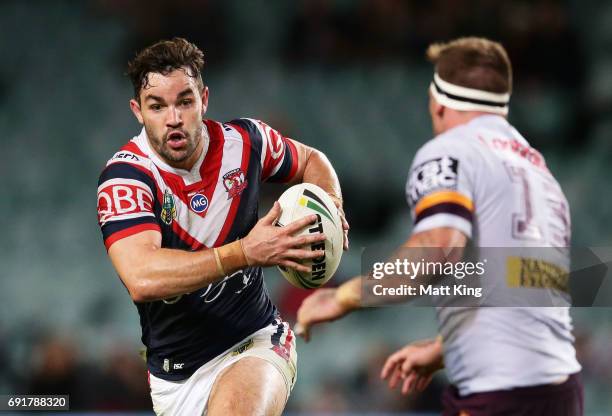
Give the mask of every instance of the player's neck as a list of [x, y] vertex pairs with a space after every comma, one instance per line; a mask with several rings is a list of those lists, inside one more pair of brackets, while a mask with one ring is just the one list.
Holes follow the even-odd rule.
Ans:
[[451, 110], [447, 109], [447, 112], [444, 117], [444, 128], [442, 132], [444, 132], [459, 126], [467, 123], [478, 117], [486, 115], [497, 115], [489, 112], [465, 111], [459, 111]]

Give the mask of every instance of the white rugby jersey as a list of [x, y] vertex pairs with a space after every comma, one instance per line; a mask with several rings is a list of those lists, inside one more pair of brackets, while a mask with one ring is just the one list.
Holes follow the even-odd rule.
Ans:
[[[406, 190], [414, 223], [413, 234], [439, 227], [451, 227], [460, 230], [470, 238], [473, 245], [479, 248], [500, 247], [533, 247], [530, 256], [541, 255], [542, 260], [553, 264], [564, 270], [569, 270], [569, 260], [563, 250], [536, 250], [537, 247], [570, 247], [570, 219], [568, 203], [559, 185], [547, 168], [543, 157], [500, 115], [484, 115], [445, 132], [427, 143], [418, 151], [412, 165]], [[568, 307], [523, 307], [519, 308], [493, 307], [466, 308], [438, 307], [437, 312], [440, 332], [444, 340], [445, 364], [450, 381], [457, 386], [461, 395], [473, 393], [553, 383], [580, 370], [574, 351], [571, 319]], [[507, 258], [489, 258], [485, 285], [507, 285]], [[537, 289], [525, 288], [526, 293], [536, 293]], [[488, 252], [502, 256], [502, 250]]]

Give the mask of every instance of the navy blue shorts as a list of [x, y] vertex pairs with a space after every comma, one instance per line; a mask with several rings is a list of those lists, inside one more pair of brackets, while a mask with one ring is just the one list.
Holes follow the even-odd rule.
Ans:
[[517, 388], [511, 390], [497, 391], [470, 394], [464, 397], [460, 397], [457, 389], [453, 386], [448, 387], [443, 395], [443, 416], [583, 416], [584, 407], [583, 386], [580, 373], [570, 375], [566, 382], [556, 385], [546, 385]]

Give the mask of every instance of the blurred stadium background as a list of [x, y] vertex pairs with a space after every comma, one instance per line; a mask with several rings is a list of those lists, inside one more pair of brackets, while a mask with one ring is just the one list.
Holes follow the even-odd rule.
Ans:
[[[139, 2], [134, 0], [48, 1], [0, 1], [0, 82], [1, 180], [0, 215], [3, 233], [0, 243], [0, 393], [70, 393], [72, 410], [150, 412], [145, 370], [138, 356], [140, 332], [136, 310], [107, 259], [96, 222], [95, 197], [97, 176], [107, 159], [139, 129], [127, 106], [132, 90], [124, 74], [126, 61], [139, 49], [156, 40], [181, 35], [195, 42], [204, 50], [207, 60], [204, 77], [211, 90], [209, 117], [223, 121], [242, 116], [261, 118], [287, 135], [325, 151], [339, 173], [345, 195], [347, 215], [351, 225], [351, 251], [345, 254], [336, 282], [359, 273], [361, 248], [375, 244], [400, 244], [410, 232], [410, 222], [403, 189], [413, 152], [431, 136], [425, 96], [432, 70], [423, 58], [428, 43], [464, 35], [484, 35], [505, 43], [515, 67], [515, 91], [509, 118], [546, 157], [550, 168], [560, 180], [571, 202], [574, 245], [612, 246], [612, 197], [608, 194], [612, 152], [612, 2], [600, 0], [583, 1], [387, 0], [221, 1], [188, 0]], [[434, 413], [440, 409], [438, 394], [446, 381], [441, 376], [424, 394], [410, 399], [387, 391], [377, 376], [385, 355], [406, 342], [435, 335], [434, 312], [427, 308], [394, 307], [361, 312], [316, 331], [310, 344], [299, 343], [299, 379], [287, 408], [287, 414], [351, 414], [370, 412]], [[574, 309], [577, 345], [586, 385], [587, 414], [612, 414], [612, 309]], [[293, 289], [272, 268], [266, 272], [266, 281], [285, 318], [292, 321], [305, 291]], [[266, 210], [281, 188], [271, 187], [260, 207]]]

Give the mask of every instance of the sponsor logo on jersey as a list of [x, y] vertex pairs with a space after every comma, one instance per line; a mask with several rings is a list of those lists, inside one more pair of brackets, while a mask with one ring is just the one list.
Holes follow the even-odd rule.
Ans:
[[243, 353], [252, 347], [254, 343], [253, 339], [249, 339], [240, 345], [232, 351], [231, 355], [234, 356], [238, 355]]
[[166, 358], [163, 362], [163, 366], [162, 367], [165, 372], [169, 372], [170, 370], [170, 360]]
[[223, 175], [223, 184], [228, 194], [228, 199], [231, 199], [241, 194], [248, 185], [248, 181], [246, 180], [244, 172], [239, 167], [230, 171]]
[[176, 370], [180, 370], [184, 368], [184, 363], [176, 363], [174, 364], [173, 365], [173, 369]]
[[410, 204], [414, 206], [422, 197], [434, 191], [442, 189], [456, 189], [458, 181], [458, 169], [459, 161], [455, 158], [448, 156], [429, 160], [413, 168], [410, 174], [408, 194], [410, 200]]
[[559, 266], [540, 259], [511, 256], [507, 260], [507, 275], [506, 279], [508, 287], [513, 288], [523, 287], [526, 288], [541, 288], [558, 290], [564, 292], [569, 293], [569, 272], [565, 269]]
[[172, 221], [176, 218], [176, 209], [174, 199], [174, 197], [170, 191], [167, 188], [164, 192], [162, 207], [160, 217], [163, 223], [167, 225], [171, 225]]
[[151, 213], [153, 205], [153, 196], [149, 188], [144, 184], [138, 181], [132, 180], [113, 180], [107, 181], [99, 187], [98, 196], [98, 219], [100, 224], [119, 219], [124, 219], [127, 215], [132, 217], [148, 215]]
[[208, 208], [209, 202], [206, 196], [198, 193], [197, 193], [190, 198], [190, 206], [193, 211], [197, 213], [201, 213], [205, 211]]
[[139, 161], [140, 159], [134, 153], [128, 152], [120, 152], [116, 154], [115, 155], [111, 160], [122, 159], [126, 159], [130, 160]]

